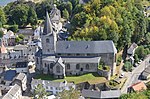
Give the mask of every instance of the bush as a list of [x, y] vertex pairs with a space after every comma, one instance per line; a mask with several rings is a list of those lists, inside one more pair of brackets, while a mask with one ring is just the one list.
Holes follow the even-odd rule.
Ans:
[[17, 31], [18, 33], [18, 25], [12, 25], [9, 27], [9, 31], [10, 30], [16, 33]]
[[117, 66], [119, 66], [122, 60], [122, 56], [120, 54], [117, 58]]
[[127, 61], [124, 63], [124, 67], [123, 67], [125, 71], [132, 71], [132, 66], [131, 62]]

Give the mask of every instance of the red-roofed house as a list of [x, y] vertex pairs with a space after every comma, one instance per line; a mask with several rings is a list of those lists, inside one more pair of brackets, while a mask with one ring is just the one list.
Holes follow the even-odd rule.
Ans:
[[136, 83], [132, 85], [128, 88], [128, 92], [137, 92], [142, 91], [147, 89], [146, 84], [145, 86], [144, 82], [139, 82], [137, 83]]

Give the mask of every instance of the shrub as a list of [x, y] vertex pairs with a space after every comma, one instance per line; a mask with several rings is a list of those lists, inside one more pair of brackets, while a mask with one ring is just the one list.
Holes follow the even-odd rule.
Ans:
[[132, 66], [131, 62], [127, 61], [126, 61], [123, 68], [124, 68], [125, 71], [132, 71]]
[[117, 66], [119, 66], [122, 60], [122, 56], [120, 54], [117, 58]]
[[18, 25], [11, 25], [10, 27], [9, 25], [9, 30], [10, 30], [16, 33], [17, 31], [18, 33]]

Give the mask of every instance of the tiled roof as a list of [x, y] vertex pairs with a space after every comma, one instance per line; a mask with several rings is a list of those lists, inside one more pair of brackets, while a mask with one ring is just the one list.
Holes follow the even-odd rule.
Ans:
[[145, 86], [144, 82], [140, 82], [136, 83], [129, 87], [133, 88], [134, 91], [138, 91], [145, 90], [147, 89], [146, 84]]

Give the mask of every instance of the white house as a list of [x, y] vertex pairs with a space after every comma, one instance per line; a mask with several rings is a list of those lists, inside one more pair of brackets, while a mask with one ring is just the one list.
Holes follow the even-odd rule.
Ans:
[[57, 82], [45, 80], [33, 79], [32, 80], [31, 84], [31, 88], [32, 92], [33, 92], [35, 88], [36, 88], [38, 84], [42, 84], [44, 88], [45, 88], [47, 92], [51, 92], [51, 94], [55, 95], [60, 92], [61, 92], [65, 89], [66, 90], [70, 90], [70, 88], [75, 88], [75, 84], [73, 83], [67, 83], [67, 81], [61, 82]]
[[8, 94], [6, 94], [1, 98], [4, 99], [21, 99], [22, 95], [22, 93], [21, 89], [19, 85], [15, 84], [7, 93]]

